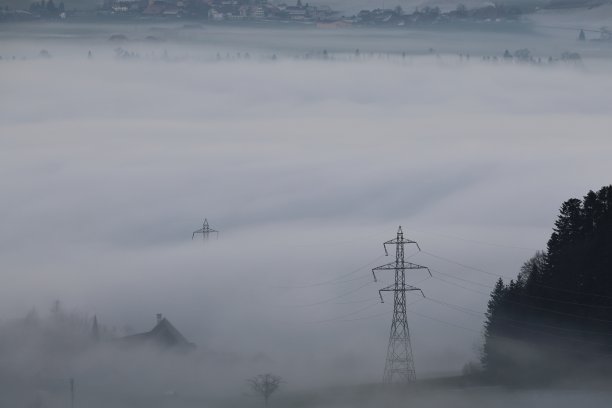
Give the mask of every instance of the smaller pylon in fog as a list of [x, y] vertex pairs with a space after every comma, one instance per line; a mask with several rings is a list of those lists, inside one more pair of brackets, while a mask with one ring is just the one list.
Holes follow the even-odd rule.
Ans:
[[218, 238], [219, 231], [218, 231], [211, 228], [210, 227], [208, 222], [206, 218], [203, 223], [203, 227], [200, 229], [193, 232], [192, 236], [192, 240], [193, 240], [196, 234], [202, 234], [203, 238], [204, 239], [208, 239], [208, 238], [211, 233], [215, 233], [216, 234], [216, 238]]

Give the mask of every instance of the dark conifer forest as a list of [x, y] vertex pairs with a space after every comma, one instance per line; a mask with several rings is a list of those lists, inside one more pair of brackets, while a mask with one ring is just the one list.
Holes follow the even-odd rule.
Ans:
[[588, 373], [592, 376], [610, 375], [612, 364], [612, 184], [596, 192], [590, 191], [582, 200], [573, 198], [563, 203], [545, 251], [537, 253], [523, 265], [517, 278], [506, 284], [500, 279], [493, 290], [488, 306], [482, 362], [489, 379], [496, 382], [521, 384], [550, 382]]

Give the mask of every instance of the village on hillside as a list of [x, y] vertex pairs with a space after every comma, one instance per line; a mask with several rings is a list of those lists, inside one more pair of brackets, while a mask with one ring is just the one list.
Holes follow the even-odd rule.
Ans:
[[[334, 28], [350, 26], [405, 27], [437, 25], [452, 23], [476, 23], [497, 24], [521, 22], [524, 15], [536, 12], [540, 8], [530, 5], [519, 5], [499, 3], [491, 3], [471, 8], [459, 3], [455, 8], [443, 9], [437, 6], [418, 7], [413, 10], [405, 10], [399, 5], [386, 8], [364, 9], [352, 15], [346, 15], [322, 3], [311, 4], [306, 0], [275, 1], [271, 0], [103, 0], [97, 7], [85, 8], [71, 8], [56, 0], [38, 0], [31, 3], [27, 9], [15, 9], [0, 3], [0, 21], [23, 21], [56, 19], [63, 20], [145, 20], [158, 19], [175, 20], [180, 19], [213, 22], [255, 22], [312, 24], [322, 28]], [[556, 4], [553, 0], [547, 8], [557, 8]]]

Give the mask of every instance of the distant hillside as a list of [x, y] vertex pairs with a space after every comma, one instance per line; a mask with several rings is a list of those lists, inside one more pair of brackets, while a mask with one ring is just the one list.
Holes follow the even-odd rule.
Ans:
[[[543, 5], [548, 4], [551, 0], [509, 0], [501, 1], [471, 0], [312, 0], [308, 2], [314, 5], [327, 5], [340, 12], [345, 15], [351, 15], [356, 14], [360, 11], [366, 9], [370, 10], [378, 8], [393, 8], [399, 5], [407, 12], [412, 12], [416, 8], [422, 8], [428, 6], [438, 6], [444, 11], [449, 11], [455, 9], [458, 4], [463, 4], [469, 8], [479, 7], [493, 3], [502, 3], [508, 5]], [[102, 3], [102, 0], [64, 0], [65, 7], [68, 9], [94, 9]], [[1, 7], [8, 6], [13, 9], [28, 9], [33, 0], [0, 0]], [[296, 1], [290, 0], [268, 0], [273, 3], [285, 3], [291, 5]], [[53, 0], [58, 4], [62, 0]], [[569, 0], [555, 0], [558, 1], [571, 1]], [[570, 0], [573, 1], [584, 1], [582, 0]]]
[[578, 8], [591, 8], [596, 7], [609, 2], [608, 0], [552, 0], [547, 4], [547, 8], [551, 9]]
[[[572, 8], [565, 8], [543, 9], [530, 16], [530, 19], [537, 24], [549, 26], [560, 25], [570, 27], [577, 27], [594, 29], [598, 29], [605, 26], [612, 27], [612, 2], [594, 7]], [[598, 37], [594, 34], [590, 34], [586, 37], [593, 36]]]
[[[611, 5], [612, 0], [506, 0], [498, 1], [476, 0], [311, 0], [307, 2], [313, 5], [326, 5], [346, 16], [356, 15], [360, 11], [365, 9], [370, 10], [381, 8], [391, 9], [399, 5], [406, 12], [411, 13], [417, 8], [432, 7], [437, 6], [443, 11], [454, 10], [460, 3], [470, 8], [476, 8], [495, 3], [517, 6], [528, 8], [536, 6], [547, 9], [561, 10], [571, 13], [585, 11], [604, 4]], [[91, 10], [101, 5], [103, 0], [63, 0], [65, 6], [67, 10], [77, 9], [82, 10]], [[28, 9], [33, 0], [0, 0], [0, 6], [7, 6], [12, 9]], [[291, 5], [297, 1], [291, 0], [268, 0], [272, 3], [285, 3]], [[58, 5], [61, 0], [54, 0]]]
[[[457, 5], [462, 4], [469, 8], [476, 8], [495, 3], [499, 3], [507, 5], [530, 6], [543, 6], [549, 3], [551, 0], [512, 0], [498, 1], [476, 0], [312, 0], [308, 3], [315, 4], [326, 4], [346, 15], [351, 15], [356, 14], [361, 10], [367, 9], [370, 10], [378, 8], [393, 8], [399, 5], [406, 12], [412, 12], [417, 8], [432, 7], [437, 6], [443, 11], [448, 11], [456, 9]], [[290, 0], [286, 3], [292, 2]]]
[[[74, 9], [85, 10], [90, 9], [94, 9], [101, 4], [102, 0], [63, 0], [66, 9], [69, 10]], [[12, 9], [21, 9], [28, 10], [30, 6], [34, 1], [30, 0], [0, 0], [0, 6], [4, 7], [7, 6]], [[62, 0], [54, 0], [57, 6]]]

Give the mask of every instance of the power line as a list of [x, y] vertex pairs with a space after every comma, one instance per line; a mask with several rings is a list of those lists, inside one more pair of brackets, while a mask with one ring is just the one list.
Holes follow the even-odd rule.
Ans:
[[344, 280], [328, 281], [310, 284], [300, 285], [293, 285], [271, 286], [276, 289], [305, 289], [323, 286], [328, 286], [340, 285], [354, 282], [362, 280], [369, 278], [368, 274], [354, 278]]
[[374, 314], [376, 315], [372, 315], [358, 318], [351, 319], [339, 320], [339, 322], [348, 322], [366, 320], [368, 319], [380, 317], [384, 315], [385, 315], [389, 314], [385, 311], [385, 312]]
[[[602, 319], [594, 317], [588, 316], [583, 316], [570, 313], [563, 312], [556, 310], [548, 308], [537, 306], [531, 305], [526, 303], [509, 300], [505, 300], [509, 303], [521, 306], [539, 310], [560, 315], [564, 315], [580, 319], [584, 319], [603, 322], [612, 323], [612, 320]], [[488, 296], [491, 295], [457, 284], [453, 282], [447, 281], [441, 278], [434, 276], [433, 278], [447, 283], [473, 292]]]
[[[373, 283], [374, 282], [368, 282], [352, 290], [348, 291], [334, 297], [320, 301], [308, 304], [300, 305], [290, 305], [287, 307], [310, 307], [330, 303], [335, 300], [343, 298], [349, 295], [357, 292], [363, 288]], [[350, 272], [347, 274], [340, 276], [346, 276], [357, 272], [368, 266], [385, 255], [377, 257], [375, 260], [369, 262], [363, 266]], [[361, 303], [369, 301], [371, 299], [361, 299], [363, 300], [358, 300], [343, 302], [337, 302], [331, 304], [346, 304]], [[418, 283], [423, 282], [431, 277], [427, 277], [419, 281]], [[361, 277], [358, 279], [350, 280], [352, 281], [361, 280]], [[308, 285], [310, 286], [314, 286], [316, 285]], [[410, 256], [414, 256], [414, 254]], [[317, 286], [321, 286], [317, 284]]]
[[[369, 318], [378, 317], [387, 314], [387, 312], [380, 313], [372, 316], [364, 317], [353, 319], [344, 319], [347, 317], [351, 316], [368, 309], [380, 303], [377, 299], [366, 299], [370, 301], [374, 300], [374, 303], [352, 312], [333, 318], [317, 321], [305, 322], [309, 324], [316, 323], [324, 323], [338, 321], [352, 321], [361, 320]], [[407, 307], [416, 303], [424, 299], [420, 297], [406, 304], [406, 308]]]
[[483, 287], [489, 289], [493, 289], [494, 287], [490, 285], [488, 285], [463, 278], [452, 275], [453, 274], [446, 273], [436, 269], [430, 268], [431, 271], [441, 275], [447, 276], [447, 277], [461, 281], [475, 285]]
[[331, 302], [331, 301], [345, 297], [356, 292], [373, 283], [374, 282], [368, 282], [364, 284], [353, 290], [343, 293], [339, 295], [322, 301], [316, 302], [310, 304], [298, 305], [292, 305], [288, 307], [310, 307], [319, 305]]
[[378, 299], [368, 298], [364, 299], [356, 300], [352, 301], [338, 302], [330, 303], [333, 304], [338, 305], [351, 304], [355, 304], [362, 303], [374, 300], [375, 300], [377, 304], [379, 302]]
[[376, 300], [375, 302], [371, 304], [347, 314], [333, 318], [325, 319], [323, 320], [306, 322], [307, 324], [311, 324], [326, 323], [338, 321], [350, 316], [354, 315], [363, 311], [371, 308], [379, 304]]
[[427, 235], [427, 233], [443, 237], [465, 242], [471, 243], [488, 246], [504, 248], [525, 250], [534, 251], [538, 251], [538, 249], [528, 247], [524, 247], [491, 242], [483, 241], [476, 240], [472, 239], [449, 234], [445, 234], [429, 231], [424, 231]]
[[372, 234], [366, 235], [359, 238], [349, 240], [321, 242], [304, 244], [296, 245], [299, 246], [304, 247], [325, 246], [329, 247], [330, 246], [335, 246], [355, 243], [356, 242], [363, 241], [373, 237], [379, 236], [383, 234], [382, 232], [377, 232]]
[[[529, 325], [537, 327], [542, 327], [551, 329], [581, 333], [586, 333], [609, 336], [612, 336], [612, 333], [608, 332], [596, 331], [590, 330], [574, 329], [558, 326], [531, 322], [527, 322], [502, 316], [498, 316], [499, 319], [522, 325]], [[477, 317], [481, 317], [486, 316], [486, 314], [478, 311], [433, 298], [427, 297], [426, 299], [430, 301], [452, 309]], [[546, 332], [541, 333], [555, 335], [554, 333]], [[602, 344], [601, 342], [596, 344]]]
[[[413, 314], [417, 316], [443, 324], [451, 326], [462, 329], [468, 331], [477, 333], [482, 334], [480, 330], [473, 329], [443, 320], [419, 313], [409, 309], [409, 313]], [[580, 350], [567, 348], [553, 344], [547, 344], [547, 347], [554, 348], [572, 353], [580, 353]], [[611, 358], [612, 357], [612, 353], [605, 353], [593, 351], [589, 351], [590, 354], [600, 355], [599, 356]], [[489, 336], [496, 339], [511, 340], [515, 340], [508, 337], [496, 335]]]
[[434, 275], [433, 278], [434, 279], [438, 280], [443, 282], [463, 289], [471, 292], [480, 294], [487, 297], [491, 295], [490, 293], [482, 292], [478, 290], [461, 285], [455, 282], [450, 281], [446, 280]]
[[545, 308], [527, 304], [519, 302], [508, 300], [509, 303], [515, 304], [526, 307], [551, 313], [554, 313], [559, 315], [563, 315], [580, 319], [584, 319], [602, 322], [608, 323], [612, 323], [612, 320], [606, 319], [597, 318], [595, 317], [578, 315], [554, 310], [554, 309]]
[[469, 331], [474, 332], [481, 334], [482, 333], [478, 330], [473, 329], [469, 328], [449, 322], [436, 318], [422, 314], [412, 310], [409, 310], [408, 312], [415, 315], [440, 323], [458, 328]]
[[[440, 319], [429, 316], [416, 312], [412, 310], [409, 310], [409, 313], [440, 323], [473, 332], [482, 334], [482, 332], [478, 330], [473, 329], [453, 323]], [[570, 339], [574, 341], [596, 345], [605, 346], [609, 346], [609, 344], [582, 339], [571, 338], [559, 336], [553, 333], [543, 331], [534, 329], [525, 328], [525, 329], [552, 336], [561, 338]], [[574, 352], [578, 352], [578, 350], [573, 349], [569, 349], [559, 346], [553, 344], [549, 344], [547, 346], [559, 349]], [[595, 354], [607, 357], [612, 357], [612, 353], [593, 352]], [[491, 335], [492, 338], [512, 339], [504, 336], [495, 335]], [[523, 329], [524, 328], [515, 325], [509, 324], [511, 326]], [[463, 311], [458, 309], [456, 310]]]
[[427, 297], [426, 299], [431, 302], [437, 303], [455, 310], [461, 311], [461, 312], [482, 318], [486, 315], [483, 312], [477, 311], [471, 309], [456, 305], [436, 299], [435, 298]]
[[384, 257], [384, 255], [381, 255], [363, 265], [344, 274], [340, 275], [335, 278], [329, 280], [317, 282], [311, 284], [297, 285], [274, 286], [275, 288], [284, 289], [298, 289], [329, 285], [341, 284], [346, 282], [350, 282], [363, 279], [366, 276], [348, 280], [343, 280], [343, 278], [350, 276], [366, 268], [374, 263], [380, 259]]
[[472, 270], [486, 274], [492, 276], [500, 278], [513, 279], [513, 278], [506, 276], [494, 273], [478, 268], [467, 265], [453, 260], [442, 256], [438, 255], [425, 251], [420, 251], [423, 253], [437, 259], [453, 264], [463, 267], [463, 268]]
[[[363, 299], [350, 301], [342, 302], [334, 302], [330, 304], [340, 305], [349, 304], [362, 303], [367, 302], [373, 300], [370, 298], [366, 298], [368, 299]], [[428, 276], [423, 279], [420, 280], [415, 283], [417, 285], [432, 278], [433, 277]], [[408, 305], [413, 303], [415, 302], [413, 302], [406, 304]], [[379, 303], [379, 300], [376, 300], [377, 303]], [[421, 298], [416, 299], [420, 301]]]
[[[420, 251], [425, 254], [452, 264], [460, 266], [466, 269], [472, 270], [492, 276], [500, 278], [511, 279], [515, 279], [509, 277], [491, 272], [478, 268], [455, 261], [451, 259], [434, 254], [424, 251]], [[569, 289], [559, 288], [548, 285], [536, 283], [534, 281], [533, 285], [546, 288], [553, 290], [564, 292], [577, 294], [582, 295], [586, 295], [610, 299], [612, 299], [612, 296], [602, 295], [597, 294], [593, 293], [577, 291]]]
[[[379, 317], [387, 314], [387, 312], [381, 312], [383, 313], [378, 313], [374, 315], [366, 316], [358, 318], [342, 320], [338, 321], [344, 322], [348, 322], [364, 320]], [[424, 298], [419, 297], [414, 300], [406, 305], [407, 307], [418, 302], [422, 300]]]
[[[556, 298], [528, 294], [523, 292], [520, 296], [536, 299], [549, 301], [559, 303], [579, 306], [586, 307], [604, 309], [612, 309], [612, 306], [601, 305], [597, 305], [585, 303], [555, 299]], [[494, 286], [483, 284], [470, 280], [458, 277], [436, 270], [430, 268], [433, 272], [447, 276], [453, 279], [455, 279], [475, 285], [490, 289], [494, 289]], [[445, 282], [450, 283], [468, 290], [471, 290], [467, 288], [460, 285], [445, 281]], [[472, 290], [477, 293], [488, 295], [487, 293]], [[438, 279], [444, 281], [443, 279], [437, 278]]]

